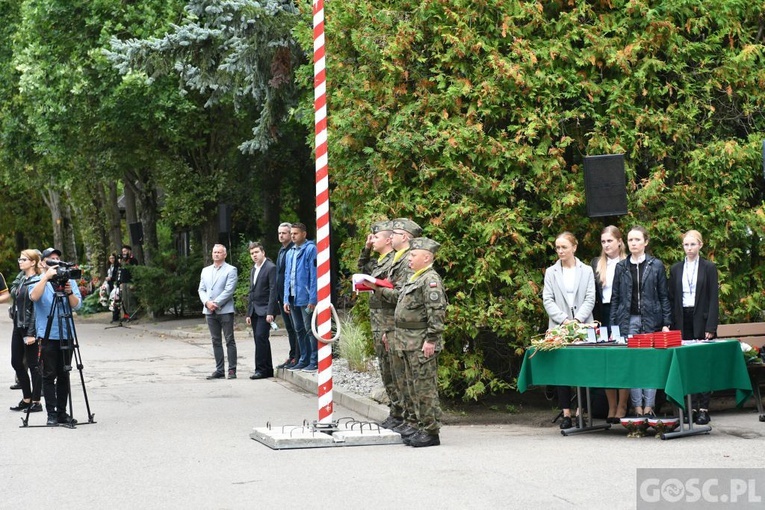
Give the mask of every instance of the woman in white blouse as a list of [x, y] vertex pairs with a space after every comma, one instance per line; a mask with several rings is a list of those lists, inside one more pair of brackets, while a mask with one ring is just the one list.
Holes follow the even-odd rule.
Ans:
[[[621, 231], [615, 226], [609, 225], [602, 230], [600, 239], [602, 250], [600, 256], [592, 259], [591, 266], [595, 276], [596, 296], [596, 303], [593, 312], [595, 320], [599, 321], [602, 327], [607, 328], [609, 338], [611, 338], [610, 307], [615, 268], [617, 263], [626, 258], [626, 250]], [[629, 389], [606, 389], [605, 393], [608, 401], [608, 414], [606, 419], [607, 423], [619, 423], [621, 418], [626, 416], [629, 402]]]
[[[559, 260], [545, 271], [543, 295], [543, 304], [549, 318], [548, 329], [574, 321], [588, 323], [593, 321], [592, 311], [595, 303], [595, 288], [593, 270], [574, 256], [578, 243], [576, 238], [571, 232], [563, 232], [555, 239], [555, 249]], [[563, 429], [572, 427], [571, 408], [571, 388], [560, 386], [558, 390], [559, 405], [563, 412], [563, 420], [560, 426]]]

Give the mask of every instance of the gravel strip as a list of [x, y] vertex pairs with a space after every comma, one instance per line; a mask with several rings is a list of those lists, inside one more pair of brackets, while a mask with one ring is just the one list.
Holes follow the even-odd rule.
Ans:
[[373, 398], [378, 391], [384, 388], [379, 374], [377, 359], [373, 359], [369, 364], [370, 368], [367, 372], [359, 372], [349, 369], [347, 361], [341, 358], [337, 358], [332, 360], [332, 370], [333, 386], [339, 387], [343, 389], [364, 397]]

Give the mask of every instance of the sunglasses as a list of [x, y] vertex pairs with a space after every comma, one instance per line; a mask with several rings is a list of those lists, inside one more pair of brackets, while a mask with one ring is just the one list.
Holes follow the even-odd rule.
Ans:
[[27, 258], [22, 257], [18, 258], [18, 260], [19, 263], [28, 261], [29, 259]]

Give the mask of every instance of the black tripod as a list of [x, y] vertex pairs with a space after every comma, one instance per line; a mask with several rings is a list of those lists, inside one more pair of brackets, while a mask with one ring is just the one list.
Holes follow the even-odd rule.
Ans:
[[[49, 343], [58, 342], [63, 360], [63, 369], [65, 373], [69, 416], [73, 418], [73, 406], [71, 392], [71, 384], [69, 374], [73, 368], [71, 362], [73, 357], [79, 373], [88, 420], [85, 424], [95, 423], [94, 415], [90, 410], [83, 372], [83, 367], [78, 340], [76, 334], [71, 307], [64, 290], [66, 282], [51, 282], [54, 290], [54, 299], [47, 320], [45, 332], [42, 341], [41, 348]], [[36, 378], [36, 384], [42, 384], [45, 369], [42, 356], [39, 356], [39, 368]], [[57, 325], [60, 339], [50, 340], [50, 334], [55, 320]], [[23, 427], [42, 427], [48, 425], [40, 425], [32, 426], [28, 424], [30, 408], [27, 408], [26, 414], [22, 419]], [[76, 420], [73, 419], [67, 423], [58, 424], [69, 428], [75, 428]], [[57, 409], [58, 414], [65, 410]], [[59, 379], [65, 375], [59, 374]], [[49, 403], [46, 396], [46, 405]]]

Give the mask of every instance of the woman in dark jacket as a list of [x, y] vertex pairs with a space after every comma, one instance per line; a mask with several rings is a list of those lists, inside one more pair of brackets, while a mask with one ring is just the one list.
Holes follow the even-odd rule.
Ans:
[[[672, 330], [682, 330], [682, 338], [686, 340], [697, 339], [715, 339], [719, 317], [718, 271], [714, 264], [702, 258], [699, 253], [703, 245], [702, 235], [697, 230], [690, 230], [683, 235], [683, 246], [686, 256], [684, 260], [673, 265], [670, 270], [669, 289], [669, 297], [672, 307]], [[698, 424], [707, 424], [711, 419], [708, 412], [710, 392], [693, 394], [692, 399], [694, 421]]]
[[[641, 333], [650, 333], [660, 331], [668, 331], [671, 324], [671, 312], [665, 267], [661, 261], [646, 253], [649, 239], [646, 229], [641, 226], [635, 226], [628, 232], [627, 243], [631, 256], [616, 265], [611, 302], [611, 324], [619, 326], [621, 334], [626, 336]], [[637, 415], [653, 415], [653, 408], [655, 404], [656, 389], [631, 389], [632, 404]]]
[[40, 255], [36, 250], [23, 250], [18, 260], [19, 267], [23, 274], [18, 286], [14, 288], [14, 300], [11, 310], [13, 321], [13, 329], [11, 347], [11, 362], [22, 390], [23, 398], [17, 405], [9, 408], [14, 411], [26, 411], [29, 407], [29, 412], [39, 412], [43, 410], [40, 403], [41, 387], [41, 379], [38, 366], [38, 344], [33, 303], [29, 296], [28, 285], [38, 282]]

